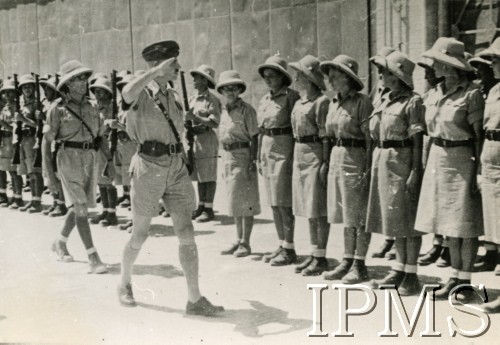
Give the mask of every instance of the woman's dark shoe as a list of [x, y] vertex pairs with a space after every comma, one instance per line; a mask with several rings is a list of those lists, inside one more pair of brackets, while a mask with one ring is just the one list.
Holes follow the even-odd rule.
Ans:
[[120, 284], [117, 289], [118, 293], [118, 297], [119, 299], [120, 305], [127, 307], [136, 307], [137, 305], [134, 298], [132, 288], [130, 283], [125, 285]]
[[380, 248], [375, 252], [372, 255], [373, 258], [384, 258], [387, 252], [389, 252], [393, 245], [395, 241], [392, 239], [386, 239]]
[[289, 265], [295, 263], [297, 259], [297, 255], [296, 254], [295, 249], [290, 249], [282, 248], [282, 249], [279, 255], [271, 260], [270, 264], [272, 265], [270, 266], [282, 266]]
[[326, 258], [324, 257], [314, 257], [311, 263], [303, 270], [302, 271], [302, 275], [305, 276], [315, 276], [320, 275], [324, 272], [328, 270], [328, 262]]
[[406, 272], [402, 271], [391, 270], [384, 278], [376, 280], [372, 280], [370, 281], [370, 285], [374, 288], [378, 288], [382, 285], [394, 285], [399, 288], [404, 278]]
[[337, 266], [336, 266], [334, 270], [323, 273], [323, 278], [327, 280], [339, 280], [343, 278], [349, 271], [351, 268], [353, 264], [353, 259], [348, 259], [344, 258], [341, 263]]
[[403, 280], [399, 286], [398, 291], [401, 296], [411, 296], [419, 293], [420, 289], [420, 286], [417, 274], [415, 273], [405, 273]]
[[310, 255], [301, 263], [295, 267], [295, 273], [300, 273], [312, 262], [314, 257], [311, 255]]
[[433, 245], [433, 247], [424, 255], [418, 260], [418, 264], [421, 266], [426, 266], [436, 262], [437, 260], [440, 256], [442, 251], [443, 251], [443, 247], [440, 245]]
[[458, 278], [452, 277], [451, 277], [445, 285], [439, 289], [434, 293], [434, 299], [437, 300], [447, 300], [452, 289], [459, 285], [459, 281]]

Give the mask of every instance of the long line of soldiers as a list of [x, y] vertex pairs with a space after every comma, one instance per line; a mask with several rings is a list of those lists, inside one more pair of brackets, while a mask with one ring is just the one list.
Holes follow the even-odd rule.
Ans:
[[[134, 222], [132, 238], [124, 251], [119, 299], [123, 306], [135, 306], [131, 284], [131, 268], [143, 243], [152, 216], [157, 215], [158, 199], [163, 199], [167, 211], [173, 211], [174, 227], [180, 239], [181, 257], [198, 262], [191, 225], [186, 215], [191, 206], [191, 193], [181, 156], [183, 150], [178, 131], [182, 134], [183, 120], [193, 121], [194, 169], [192, 175], [198, 182], [198, 207], [190, 216], [201, 221], [213, 220], [218, 141], [213, 129], [219, 126], [219, 137], [223, 147], [224, 175], [230, 216], [235, 218], [236, 238], [221, 254], [242, 257], [249, 255], [254, 216], [260, 213], [257, 171], [263, 176], [277, 231], [279, 247], [263, 259], [275, 266], [291, 265], [297, 261], [294, 243], [295, 215], [308, 218], [312, 254], [295, 268], [295, 272], [307, 276], [323, 274], [324, 278], [353, 284], [369, 280], [369, 273], [365, 261], [372, 232], [388, 236], [383, 253], [395, 242], [396, 259], [392, 269], [384, 279], [370, 281], [373, 287], [395, 283], [402, 295], [412, 295], [420, 291], [416, 266], [434, 263], [441, 254], [452, 267], [452, 277], [435, 295], [442, 300], [458, 285], [471, 282], [479, 236], [486, 234], [487, 252], [477, 269], [494, 271], [498, 256], [498, 211], [491, 207], [498, 199], [498, 165], [494, 159], [499, 149], [498, 84], [491, 72], [499, 73], [500, 39], [478, 57], [467, 60], [462, 42], [442, 37], [419, 60], [432, 87], [422, 98], [415, 93], [412, 76], [415, 65], [406, 55], [389, 47], [369, 60], [378, 68], [381, 86], [372, 100], [359, 92], [365, 87], [358, 75], [358, 62], [345, 54], [323, 62], [310, 55], [290, 64], [302, 95], [289, 87], [293, 82], [286, 60], [272, 56], [257, 69], [270, 90], [260, 101], [258, 111], [239, 97], [247, 88], [237, 71], [223, 71], [216, 84], [214, 70], [205, 64], [191, 71], [197, 95], [183, 105], [188, 111], [182, 119], [182, 106], [168, 85], [177, 78], [179, 46], [173, 41], [160, 42], [144, 49], [143, 56], [151, 68], [143, 75], [113, 74], [111, 78], [96, 74], [89, 82], [103, 126], [86, 124], [83, 114], [93, 121], [92, 108], [80, 110], [81, 118], [72, 106], [56, 107], [62, 101], [54, 98], [45, 132], [54, 140], [55, 130], [63, 147], [85, 150], [97, 149], [97, 177], [103, 212], [91, 222], [107, 225], [116, 225], [116, 184], [123, 183], [125, 199], [130, 181], [123, 167], [132, 164]], [[1, 91], [7, 102], [2, 116], [5, 138], [13, 153], [28, 138], [38, 137], [33, 129], [45, 118], [33, 100], [38, 93], [30, 90], [37, 80], [27, 75], [19, 79], [24, 101], [23, 111], [16, 111], [16, 86], [14, 81], [6, 81]], [[74, 205], [75, 220], [68, 221], [54, 247], [62, 261], [73, 261], [65, 244], [75, 222], [87, 250], [92, 273], [106, 273], [93, 245], [85, 216], [94, 199], [92, 186], [75, 179], [67, 179], [63, 184]], [[62, 80], [58, 83], [43, 79], [45, 90], [51, 85], [55, 91], [65, 90], [67, 101], [83, 105], [80, 95], [92, 71], [75, 61], [63, 66]], [[329, 272], [326, 252], [331, 224], [344, 223], [344, 258], [338, 266]], [[29, 174], [33, 197], [27, 212], [40, 212], [41, 173], [34, 167], [23, 172]], [[1, 157], [10, 173], [14, 190], [13, 208], [22, 206], [19, 174], [24, 170]], [[223, 310], [200, 298], [196, 282], [188, 307], [212, 314]], [[56, 163], [67, 172], [62, 177], [84, 172], [86, 159], [71, 167], [78, 160], [59, 155]], [[61, 132], [61, 124], [68, 116], [78, 124], [82, 140]], [[435, 234], [434, 247], [418, 262], [418, 256], [424, 232]], [[60, 203], [62, 193], [49, 167], [47, 171], [56, 203]], [[324, 95], [326, 75], [335, 93], [333, 100]], [[476, 65], [482, 80], [482, 92], [472, 81], [476, 76], [471, 64]], [[197, 267], [184, 266], [188, 283], [197, 273]], [[466, 290], [459, 297], [462, 302], [473, 301], [473, 294]], [[68, 189], [71, 183], [79, 184], [85, 196]], [[209, 90], [213, 88], [224, 97], [224, 106]], [[116, 95], [121, 84], [123, 105], [118, 107]], [[47, 149], [42, 140], [42, 152], [50, 156], [58, 146]], [[21, 162], [29, 163], [29, 154], [21, 149]], [[484, 230], [479, 190], [483, 188]], [[489, 307], [489, 311], [499, 311], [500, 299]], [[39, 147], [34, 139], [29, 145], [35, 153]], [[430, 141], [424, 146], [424, 133], [429, 135]], [[483, 131], [487, 136], [483, 151]], [[33, 110], [24, 110], [32, 102]], [[78, 95], [77, 102], [70, 97]]]

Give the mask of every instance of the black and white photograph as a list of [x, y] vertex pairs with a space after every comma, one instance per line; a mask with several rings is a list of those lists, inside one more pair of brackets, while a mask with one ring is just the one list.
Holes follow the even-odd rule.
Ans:
[[497, 344], [500, 334], [500, 0], [0, 0], [0, 344], [24, 345], [289, 344]]

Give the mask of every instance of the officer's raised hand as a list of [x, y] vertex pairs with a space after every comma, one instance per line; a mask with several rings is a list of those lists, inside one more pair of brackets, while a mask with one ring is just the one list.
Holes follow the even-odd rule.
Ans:
[[159, 76], [164, 76], [171, 80], [175, 79], [180, 69], [180, 66], [178, 62], [176, 57], [173, 57], [159, 63], [155, 68], [156, 69]]

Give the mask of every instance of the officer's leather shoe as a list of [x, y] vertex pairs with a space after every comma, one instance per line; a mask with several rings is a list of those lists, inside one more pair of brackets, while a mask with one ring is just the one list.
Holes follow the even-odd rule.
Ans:
[[199, 217], [196, 218], [196, 222], [201, 223], [212, 221], [215, 218], [213, 209], [205, 208], [204, 210]]
[[327, 272], [323, 273], [323, 278], [327, 280], [339, 280], [343, 278], [349, 271], [353, 264], [353, 259], [349, 258], [344, 258], [338, 266], [336, 266], [334, 270]]
[[8, 204], [9, 200], [6, 194], [4, 193], [0, 193], [0, 205], [3, 206], [3, 204]]
[[379, 288], [379, 286], [384, 285], [394, 285], [398, 287], [400, 285], [404, 278], [405, 274], [405, 272], [401, 271], [391, 270], [384, 278], [376, 280], [372, 280], [371, 279], [370, 284], [372, 288]]
[[42, 212], [44, 215], [48, 215], [55, 210], [55, 209], [57, 205], [57, 204], [55, 201], [49, 208], [42, 211]]
[[391, 249], [394, 243], [394, 240], [392, 239], [386, 239], [380, 248], [375, 252], [372, 255], [373, 258], [384, 258], [386, 253]]
[[304, 269], [310, 265], [314, 258], [312, 255], [308, 256], [302, 263], [298, 264], [295, 268], [295, 273], [301, 273]]
[[205, 208], [203, 207], [205, 206], [199, 205], [197, 209], [196, 210], [192, 212], [192, 220], [194, 220], [200, 216], [203, 212]]
[[240, 243], [237, 249], [234, 253], [233, 255], [236, 257], [245, 257], [251, 254], [251, 250], [250, 246], [246, 243]]
[[365, 260], [361, 260], [355, 259], [354, 262], [349, 271], [342, 279], [343, 284], [357, 284], [366, 281], [368, 281], [369, 277], [368, 270], [365, 264]]
[[268, 263], [269, 262], [280, 254], [282, 249], [282, 246], [279, 246], [274, 252], [264, 255], [263, 258], [264, 262]]
[[303, 270], [302, 271], [302, 275], [305, 276], [315, 276], [320, 275], [324, 272], [328, 270], [328, 263], [326, 258], [324, 257], [314, 257], [311, 263]]
[[437, 266], [442, 268], [445, 267], [449, 267], [451, 264], [451, 260], [450, 256], [449, 249], [448, 247], [445, 247], [442, 252], [440, 257], [436, 264]]
[[409, 296], [417, 294], [420, 290], [420, 286], [417, 274], [415, 273], [405, 273], [403, 280], [399, 286], [398, 291], [401, 296]]
[[496, 267], [498, 258], [498, 254], [497, 250], [488, 250], [480, 259], [479, 261], [474, 264], [474, 270], [475, 272], [479, 272], [494, 271]]
[[127, 307], [136, 307], [137, 305], [134, 298], [132, 289], [131, 284], [128, 284], [124, 285], [120, 284], [118, 287], [118, 296], [120, 304], [121, 305]]
[[211, 316], [221, 313], [225, 310], [222, 306], [215, 306], [209, 302], [206, 298], [202, 296], [198, 301], [193, 303], [188, 301], [186, 308], [186, 314], [190, 315]]
[[31, 201], [29, 202], [23, 206], [21, 207], [19, 207], [19, 211], [24, 212], [25, 212], [31, 207], [33, 202]]
[[483, 304], [480, 306], [485, 312], [490, 314], [495, 313], [500, 313], [500, 295], [498, 298], [493, 301]]
[[108, 212], [108, 213], [105, 219], [102, 220], [98, 223], [102, 226], [114, 226], [118, 225], [118, 220], [115, 212]]
[[54, 210], [50, 214], [49, 212], [49, 217], [57, 217], [66, 215], [68, 211], [66, 206], [63, 202], [63, 204], [58, 204]]
[[290, 249], [282, 248], [282, 249], [279, 255], [271, 260], [270, 262], [271, 266], [282, 266], [289, 265], [295, 263], [297, 259], [297, 255], [296, 254], [295, 249]]
[[40, 213], [42, 211], [42, 207], [40, 202], [33, 202], [31, 206], [28, 210], [28, 213], [32, 214], [35, 213]]
[[53, 251], [58, 255], [59, 261], [66, 262], [73, 262], [74, 260], [73, 256], [71, 256], [67, 250], [66, 245], [66, 244], [58, 240], [57, 240], [53, 242], [52, 247], [52, 251]]
[[102, 213], [90, 219], [90, 223], [93, 224], [99, 224], [102, 220], [106, 219], [108, 213], [107, 211], [103, 211]]
[[433, 245], [433, 247], [424, 255], [418, 260], [418, 264], [421, 266], [426, 266], [436, 262], [444, 248], [440, 245]]
[[435, 300], [447, 300], [452, 289], [458, 285], [459, 285], [459, 281], [458, 278], [452, 277], [451, 277], [446, 284], [435, 292], [434, 297]]
[[19, 208], [24, 206], [24, 200], [23, 202], [22, 198], [14, 198], [12, 203], [9, 207], [10, 209], [14, 209], [15, 210], [19, 209]]
[[237, 243], [233, 243], [230, 247], [222, 251], [221, 250], [221, 255], [231, 255], [235, 253], [235, 252], [238, 248], [240, 243], [238, 241]]

